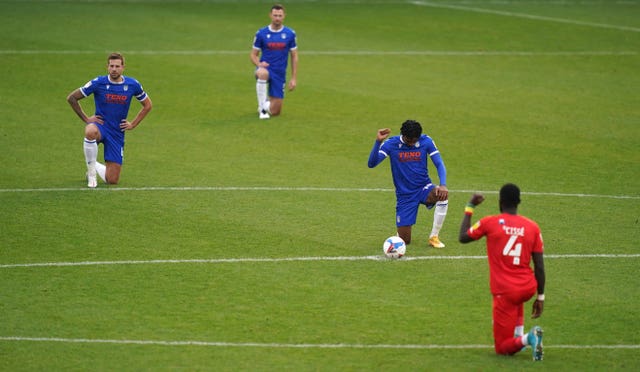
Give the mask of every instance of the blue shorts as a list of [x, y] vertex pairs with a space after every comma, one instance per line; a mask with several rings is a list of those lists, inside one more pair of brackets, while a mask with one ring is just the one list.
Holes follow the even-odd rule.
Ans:
[[104, 125], [96, 124], [99, 130], [101, 135], [101, 140], [98, 142], [103, 144], [104, 148], [104, 160], [109, 162], [113, 162], [121, 165], [123, 163], [124, 153], [124, 134], [120, 133], [114, 134], [113, 131], [108, 128]]
[[436, 186], [430, 183], [418, 192], [417, 193], [410, 195], [397, 196], [396, 213], [396, 227], [407, 226], [411, 226], [416, 223], [418, 210], [420, 205], [423, 204], [430, 210], [436, 204], [427, 204], [426, 202], [429, 194]]
[[269, 73], [269, 77], [268, 84], [269, 82], [268, 92], [268, 96], [271, 97], [283, 99], [285, 90], [286, 82], [286, 71], [283, 73], [277, 73], [273, 70], [267, 67]]

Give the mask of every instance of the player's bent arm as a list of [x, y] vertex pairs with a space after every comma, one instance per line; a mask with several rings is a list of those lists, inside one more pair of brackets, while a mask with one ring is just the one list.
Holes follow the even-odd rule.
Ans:
[[293, 49], [290, 51], [291, 57], [291, 80], [295, 82], [297, 81], [298, 61], [298, 54], [297, 49]]
[[546, 277], [544, 265], [543, 253], [537, 252], [532, 252], [532, 258], [534, 266], [534, 273], [537, 283], [537, 291], [538, 295], [544, 295], [545, 286], [546, 282]]
[[140, 102], [142, 104], [142, 108], [131, 123], [132, 129], [136, 127], [147, 115], [152, 109], [153, 105], [151, 99], [147, 96], [144, 100]]
[[459, 242], [462, 243], [468, 243], [473, 241], [475, 240], [468, 235], [468, 231], [471, 225], [471, 215], [465, 214], [461, 223], [459, 234]]
[[537, 283], [537, 296], [532, 306], [532, 313], [531, 317], [535, 319], [541, 316], [544, 308], [544, 294], [546, 278], [545, 273], [544, 267], [543, 252], [532, 252], [532, 258], [534, 265], [534, 275], [536, 279]]
[[370, 153], [370, 155], [368, 161], [368, 166], [369, 168], [373, 168], [375, 167], [383, 161], [386, 157], [383, 153], [380, 152], [380, 149], [381, 143], [376, 140]]
[[474, 193], [471, 198], [469, 202], [465, 208], [465, 213], [461, 225], [459, 233], [459, 242], [463, 243], [467, 243], [476, 240], [469, 236], [468, 232], [471, 227], [471, 218], [473, 214], [475, 207], [481, 204], [484, 200], [484, 196], [480, 193]]
[[291, 91], [295, 89], [298, 84], [298, 50], [296, 49], [292, 49], [290, 53], [291, 53], [291, 79], [289, 79], [289, 90]]
[[85, 98], [80, 89], [76, 89], [68, 95], [67, 100], [73, 110], [82, 121], [86, 123], [88, 122], [88, 118], [79, 103], [79, 100]]
[[250, 59], [253, 64], [257, 67], [260, 67], [260, 57], [259, 59], [260, 50], [255, 48], [252, 48], [252, 50], [250, 54]]

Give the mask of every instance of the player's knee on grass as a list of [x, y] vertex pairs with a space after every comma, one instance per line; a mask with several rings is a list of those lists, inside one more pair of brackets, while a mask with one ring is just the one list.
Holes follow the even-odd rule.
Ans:
[[108, 184], [112, 184], [113, 185], [118, 184], [119, 180], [121, 167], [119, 164], [113, 163], [107, 163], [106, 172], [105, 176], [107, 185]]
[[270, 112], [271, 116], [276, 116], [280, 114], [281, 113], [282, 105], [282, 99], [272, 98], [271, 96], [270, 101]]

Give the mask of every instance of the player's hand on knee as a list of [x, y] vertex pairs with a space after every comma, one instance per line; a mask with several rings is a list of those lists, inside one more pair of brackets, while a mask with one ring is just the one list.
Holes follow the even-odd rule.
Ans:
[[437, 198], [438, 201], [444, 201], [448, 200], [448, 190], [446, 186], [442, 185], [436, 187], [435, 191]]

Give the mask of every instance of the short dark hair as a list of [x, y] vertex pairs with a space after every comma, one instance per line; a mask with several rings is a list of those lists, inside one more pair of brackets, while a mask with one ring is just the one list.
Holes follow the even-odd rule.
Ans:
[[121, 53], [113, 52], [115, 53], [111, 53], [108, 57], [108, 63], [112, 60], [119, 60], [121, 61], [123, 66], [125, 65], [125, 61], [124, 57]]
[[272, 12], [274, 10], [281, 10], [285, 11], [285, 9], [283, 5], [279, 4], [274, 4], [271, 8]]
[[500, 190], [500, 203], [505, 207], [517, 207], [520, 202], [520, 190], [517, 185], [512, 183], [504, 184]]
[[414, 120], [406, 120], [402, 125], [401, 130], [401, 134], [407, 138], [414, 139], [418, 138], [421, 136], [422, 132], [422, 128], [420, 123]]

